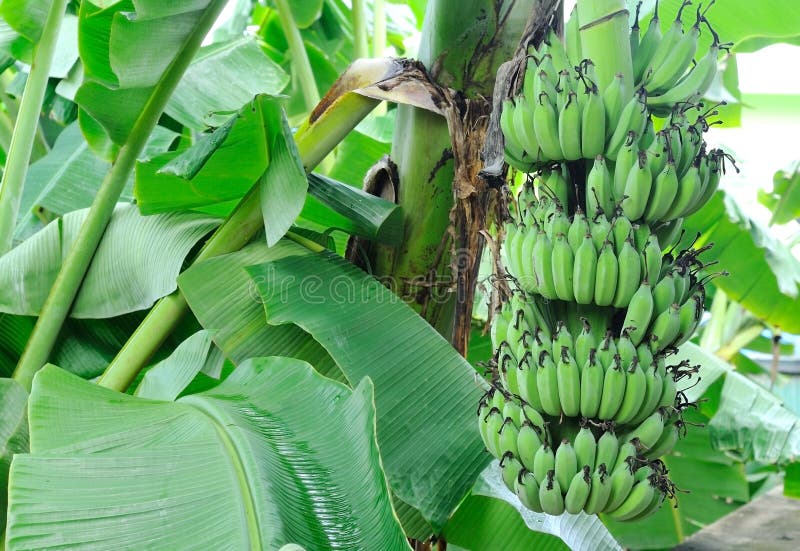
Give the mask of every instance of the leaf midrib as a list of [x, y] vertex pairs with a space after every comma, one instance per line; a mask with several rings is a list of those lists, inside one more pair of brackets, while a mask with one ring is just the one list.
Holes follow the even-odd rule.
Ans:
[[242, 507], [246, 522], [250, 544], [249, 548], [253, 551], [262, 551], [261, 535], [256, 510], [255, 498], [250, 488], [243, 460], [232, 438], [225, 429], [225, 424], [219, 417], [217, 412], [211, 408], [202, 400], [194, 397], [189, 396], [179, 401], [193, 407], [207, 417], [214, 427], [222, 445], [227, 452], [227, 456], [234, 471], [240, 494]]

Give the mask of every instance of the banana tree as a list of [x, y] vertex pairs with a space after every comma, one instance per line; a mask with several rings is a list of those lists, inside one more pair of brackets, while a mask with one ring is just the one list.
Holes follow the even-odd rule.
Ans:
[[[531, 512], [506, 488], [480, 438], [474, 412], [488, 383], [462, 356], [481, 345], [471, 326], [474, 291], [484, 244], [497, 251], [507, 210], [497, 108], [519, 82], [512, 70], [563, 18], [556, 1], [412, 3], [410, 14], [399, 5], [331, 0], [261, 4], [237, 1], [68, 3], [55, 0], [44, 7], [20, 0], [2, 3], [0, 101], [15, 130], [6, 153], [0, 199], [0, 241], [16, 245], [0, 258], [0, 375], [0, 424], [3, 546], [8, 549], [73, 546], [187, 548], [203, 545], [256, 549], [415, 548], [594, 549], [649, 546], [621, 527], [587, 514], [553, 516]], [[714, 362], [698, 394], [722, 387], [714, 409], [706, 409], [716, 447], [749, 453], [764, 461], [788, 461], [796, 451], [796, 425], [778, 450], [776, 429], [747, 449], [736, 439], [735, 406], [749, 399], [752, 432], [786, 416], [778, 403], [763, 411], [768, 395], [742, 381], [723, 364]], [[717, 493], [737, 503], [746, 500], [741, 470], [695, 440], [703, 455], [698, 461], [668, 460], [675, 471], [698, 468], [726, 482]], [[655, 540], [676, 543], [691, 530], [736, 506], [705, 497], [687, 505], [685, 515]], [[416, 20], [423, 23], [417, 59], [354, 59], [389, 46], [405, 55], [404, 37]], [[617, 2], [620, 14], [581, 33], [587, 42], [603, 43], [604, 33], [628, 32], [623, 3]], [[613, 56], [597, 67], [608, 82], [626, 60]], [[760, 46], [787, 34], [759, 20]], [[579, 2], [582, 19], [604, 19], [598, 3]], [[754, 47], [730, 25], [736, 7], [726, 11], [726, 38]], [[232, 17], [214, 24], [226, 4]]]

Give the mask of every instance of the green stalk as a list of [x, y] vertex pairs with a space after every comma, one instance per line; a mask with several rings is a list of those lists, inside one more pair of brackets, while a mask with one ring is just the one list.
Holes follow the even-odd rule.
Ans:
[[580, 24], [580, 35], [583, 57], [592, 59], [595, 64], [599, 89], [604, 90], [612, 82], [616, 74], [622, 74], [628, 90], [633, 88], [632, 62], [630, 46], [630, 32], [626, 0], [578, 0], [577, 6]]
[[288, 0], [275, 0], [277, 10], [282, 29], [287, 40], [291, 57], [293, 71], [299, 82], [304, 98], [307, 110], [309, 111], [320, 102], [319, 92], [301, 34], [294, 20]]
[[19, 116], [17, 118], [8, 152], [8, 156], [0, 185], [0, 255], [5, 254], [11, 248], [25, 180], [38, 127], [40, 114], [59, 31], [68, 0], [54, 0], [51, 4], [33, 60], [22, 97]]
[[121, 193], [150, 134], [157, 123], [171, 95], [190, 63], [208, 31], [226, 4], [227, 0], [214, 0], [207, 9], [179, 55], [175, 59], [155, 88], [112, 167], [102, 183], [76, 238], [65, 259], [41, 312], [34, 329], [13, 375], [26, 389], [30, 390], [33, 376], [47, 361], [64, 321], [68, 314], [83, 279]]
[[[188, 310], [188, 306], [180, 291], [175, 291], [156, 304], [110, 364], [98, 382], [102, 386], [120, 391], [125, 391], [148, 361], [178, 324]], [[295, 139], [304, 168], [309, 172], [323, 160], [327, 154], [378, 104], [375, 100], [351, 93], [344, 96], [311, 125], [307, 124], [298, 129]], [[258, 193], [255, 185], [201, 249], [193, 263], [239, 250], [264, 226]]]
[[366, 24], [366, 4], [365, 0], [353, 0], [352, 5], [352, 13], [354, 33], [354, 57], [356, 59], [369, 57]]
[[[399, 177], [398, 200], [405, 215], [405, 234], [403, 243], [397, 250], [381, 246], [372, 262], [376, 275], [392, 282], [393, 290], [413, 307], [446, 338], [451, 339], [456, 295], [446, 291], [450, 285], [450, 243], [447, 239], [450, 213], [454, 203], [452, 185], [454, 174], [451, 139], [445, 118], [424, 110], [403, 105], [398, 108], [391, 158], [397, 163]], [[491, 98], [498, 66], [513, 56], [528, 17], [537, 1], [433, 0], [427, 5], [418, 59], [429, 69], [436, 83], [461, 91], [469, 98]], [[480, 158], [464, 161], [480, 163]]]

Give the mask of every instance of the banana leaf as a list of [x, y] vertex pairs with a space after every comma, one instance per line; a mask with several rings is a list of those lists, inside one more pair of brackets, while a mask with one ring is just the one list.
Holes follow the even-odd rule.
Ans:
[[392, 490], [401, 500], [418, 509], [438, 532], [489, 461], [477, 431], [475, 408], [483, 390], [470, 365], [427, 323], [381, 283], [335, 255], [306, 253], [285, 257], [247, 268], [266, 311], [266, 319], [271, 325], [295, 324], [312, 335], [328, 352], [352, 385], [367, 375], [375, 382], [378, 431], [383, 460]]
[[[176, 289], [176, 279], [185, 258], [198, 241], [216, 227], [220, 221], [199, 214], [177, 213], [146, 217], [140, 215], [135, 205], [119, 204], [116, 209], [90, 266], [71, 311], [73, 318], [106, 318], [148, 308], [158, 299]], [[48, 295], [66, 254], [87, 214], [88, 208], [70, 213], [51, 224], [0, 258], [0, 311], [20, 315], [37, 315]]]
[[193, 265], [179, 276], [178, 283], [181, 291], [201, 325], [211, 333], [216, 344], [234, 363], [238, 364], [251, 357], [278, 355], [294, 357], [311, 363], [323, 375], [344, 382], [344, 376], [324, 348], [300, 328], [289, 325], [276, 327], [267, 324], [262, 305], [252, 281], [245, 270], [246, 266], [266, 262], [289, 255], [308, 254], [307, 250], [284, 239], [274, 247], [269, 247], [261, 240], [257, 240], [237, 252], [209, 259]]
[[154, 548], [275, 549], [292, 542], [309, 549], [409, 549], [392, 508], [377, 446], [371, 382], [366, 378], [353, 390], [319, 376], [309, 364], [293, 359], [274, 357], [248, 360], [215, 389], [167, 402], [131, 397], [88, 383], [50, 364], [36, 375], [30, 399], [31, 453], [14, 456], [10, 474], [7, 549], [62, 547], [90, 543], [96, 549]]
[[725, 292], [729, 298], [739, 303], [762, 320], [789, 333], [800, 333], [800, 261], [793, 257], [789, 249], [775, 238], [764, 228], [748, 217], [729, 195], [719, 190], [704, 207], [686, 220], [684, 226], [688, 235], [702, 234], [696, 246], [713, 243], [713, 247], [702, 255], [705, 262], [718, 261], [719, 265], [714, 268], [730, 271], [730, 277], [719, 277], [714, 280], [714, 284]]

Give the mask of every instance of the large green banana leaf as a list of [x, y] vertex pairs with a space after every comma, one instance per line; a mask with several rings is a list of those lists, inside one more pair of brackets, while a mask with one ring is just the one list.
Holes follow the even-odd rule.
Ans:
[[[77, 318], [106, 318], [148, 308], [158, 299], [173, 291], [184, 259], [197, 242], [217, 226], [219, 221], [199, 214], [177, 213], [146, 217], [140, 215], [135, 205], [118, 204], [91, 264], [72, 309], [71, 316]], [[37, 315], [48, 295], [66, 254], [87, 214], [88, 208], [70, 213], [51, 224], [0, 258], [0, 311], [21, 315]]]
[[14, 456], [10, 474], [7, 550], [68, 546], [91, 543], [93, 549], [277, 549], [286, 543], [297, 543], [308, 549], [408, 549], [392, 507], [376, 441], [371, 381], [365, 379], [353, 390], [318, 375], [309, 364], [293, 359], [274, 357], [247, 360], [217, 388], [170, 402], [150, 400], [120, 394], [82, 380], [52, 365], [37, 373], [30, 398], [31, 453]]
[[768, 231], [749, 218], [729, 195], [719, 190], [704, 208], [686, 220], [684, 225], [688, 235], [702, 234], [696, 246], [713, 243], [713, 247], [702, 255], [702, 259], [708, 262], [717, 260], [720, 264], [713, 269], [723, 269], [730, 272], [730, 276], [715, 279], [714, 284], [725, 292], [728, 297], [738, 302], [761, 319], [790, 333], [800, 333], [800, 263], [785, 245], [770, 235]]
[[440, 529], [490, 460], [478, 435], [475, 410], [483, 389], [472, 368], [430, 325], [378, 281], [342, 259], [329, 253], [307, 254], [286, 256], [248, 269], [266, 310], [267, 322], [276, 325], [294, 323], [310, 333], [331, 355], [352, 385], [367, 375], [375, 382], [379, 442], [391, 488], [400, 499], [418, 509], [436, 530]]
[[308, 254], [308, 250], [284, 239], [271, 249], [262, 241], [258, 239], [237, 252], [209, 259], [193, 265], [178, 277], [178, 284], [191, 309], [203, 327], [210, 331], [217, 346], [235, 363], [239, 363], [250, 357], [278, 355], [294, 357], [311, 363], [320, 373], [344, 382], [344, 377], [333, 360], [323, 347], [297, 326], [270, 326], [266, 322], [262, 305], [252, 281], [245, 270], [246, 266], [267, 262], [289, 255]]
[[[781, 404], [781, 400], [767, 389], [759, 385], [744, 375], [734, 371], [732, 366], [693, 344], [687, 342], [682, 347], [677, 359], [687, 359], [694, 364], [701, 364], [701, 378], [698, 384], [687, 391], [687, 397], [694, 402], [704, 397], [703, 411], [709, 416], [708, 431], [711, 443], [715, 449], [721, 450], [745, 460], [753, 459], [768, 464], [786, 465], [796, 461], [800, 455], [800, 418]], [[787, 478], [797, 477], [800, 473], [795, 469], [787, 471]], [[800, 479], [794, 478], [789, 484], [797, 484]]]
[[227, 42], [212, 44], [200, 49], [169, 100], [165, 112], [182, 124], [197, 131], [217, 126], [255, 96], [261, 94], [279, 94], [289, 82], [289, 75], [268, 57], [264, 53], [254, 39], [248, 36]]

